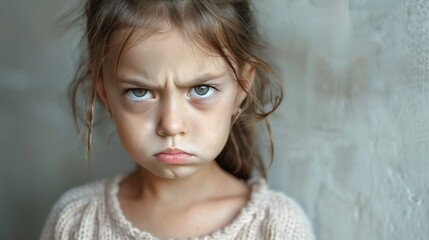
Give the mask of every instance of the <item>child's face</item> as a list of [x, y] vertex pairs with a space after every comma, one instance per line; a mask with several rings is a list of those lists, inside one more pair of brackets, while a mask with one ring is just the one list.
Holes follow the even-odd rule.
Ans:
[[[205, 52], [175, 31], [158, 34], [143, 40], [131, 48], [126, 48], [122, 53], [116, 69], [123, 34], [120, 30], [112, 36], [112, 47], [103, 70], [103, 80], [98, 87], [98, 94], [108, 108], [115, 123], [118, 135], [124, 147], [135, 161], [149, 172], [163, 178], [181, 178], [197, 173], [201, 169], [214, 163], [214, 159], [222, 150], [228, 138], [230, 130], [232, 115], [236, 113], [240, 104], [245, 97], [245, 93], [234, 78], [232, 72], [222, 58]], [[170, 154], [172, 149], [183, 151], [184, 153]]]

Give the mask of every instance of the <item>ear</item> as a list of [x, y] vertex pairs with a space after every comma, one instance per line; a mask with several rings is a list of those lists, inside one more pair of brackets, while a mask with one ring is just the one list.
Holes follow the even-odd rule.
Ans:
[[235, 116], [238, 112], [241, 105], [247, 96], [253, 85], [255, 77], [256, 71], [255, 67], [252, 65], [248, 63], [246, 63], [241, 73], [241, 79], [243, 79], [242, 84], [238, 84], [237, 88], [237, 92], [234, 105], [233, 113]]
[[105, 106], [110, 116], [111, 117], [112, 117], [112, 113], [111, 112], [109, 103], [108, 98], [106, 93], [104, 79], [100, 78], [99, 80], [98, 78], [97, 87], [96, 85], [97, 94], [98, 96]]

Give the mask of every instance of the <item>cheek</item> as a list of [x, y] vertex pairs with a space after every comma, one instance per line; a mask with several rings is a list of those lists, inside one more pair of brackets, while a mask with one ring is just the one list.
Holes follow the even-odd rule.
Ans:
[[155, 132], [153, 121], [149, 118], [144, 116], [139, 115], [135, 115], [124, 112], [118, 114], [114, 120], [116, 127], [116, 131], [125, 149], [127, 149], [132, 155], [137, 151], [141, 152], [148, 148], [142, 148], [143, 145], [150, 146], [146, 143], [153, 139], [153, 132]]
[[203, 145], [205, 145], [200, 147], [206, 149], [204, 150], [212, 149], [215, 151], [220, 152], [223, 148], [228, 138], [231, 126], [231, 118], [232, 114], [233, 106], [229, 101], [225, 101], [224, 104], [218, 104], [211, 108], [194, 115], [198, 117], [192, 118], [192, 125], [193, 133], [194, 137], [200, 139], [197, 143]]
[[150, 115], [140, 114], [133, 110], [135, 106], [129, 103], [125, 103], [121, 95], [116, 92], [117, 91], [113, 86], [108, 93], [109, 99], [110, 110], [112, 114], [112, 119], [116, 127], [116, 132], [122, 143], [125, 149], [129, 151], [134, 151], [138, 146], [143, 144], [149, 140], [146, 139], [150, 138], [149, 134], [153, 132], [154, 125], [154, 121], [150, 117]]

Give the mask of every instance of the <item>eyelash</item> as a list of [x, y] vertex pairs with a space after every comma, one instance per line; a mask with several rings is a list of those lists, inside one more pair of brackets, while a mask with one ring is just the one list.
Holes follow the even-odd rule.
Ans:
[[[210, 89], [207, 91], [214, 91], [207, 97], [200, 97], [194, 96], [194, 98], [198, 99], [199, 100], [204, 100], [210, 98], [213, 94], [217, 94], [215, 93], [220, 91], [219, 90], [215, 85], [207, 84], [203, 84], [192, 87], [190, 90], [189, 89], [187, 96], [193, 97], [190, 95], [191, 91], [196, 91], [194, 90], [198, 87], [207, 87]], [[143, 96], [146, 96], [147, 94], [151, 94], [153, 99], [153, 95], [154, 95], [150, 90], [142, 88], [126, 88], [128, 89], [124, 89], [123, 93], [130, 101], [135, 102], [142, 102], [147, 100], [151, 98], [147, 98], [140, 100], [136, 99], [132, 99], [132, 97], [128, 95], [133, 93], [131, 92], [133, 91], [140, 90], [144, 90], [148, 92]]]
[[204, 95], [209, 93], [210, 92], [211, 94], [209, 96], [192, 96], [198, 99], [205, 99], [209, 98], [218, 91], [218, 89], [212, 85], [204, 84], [200, 85], [198, 85], [191, 88], [192, 89], [188, 92], [188, 96], [192, 97], [191, 94], [191, 92], [194, 92], [198, 95], [196, 92], [196, 88], [202, 87], [206, 87], [208, 88], [207, 93], [204, 94]]
[[[134, 98], [138, 98], [133, 91], [145, 91], [144, 95], [141, 97], [145, 97], [147, 94], [151, 94], [153, 99], [153, 95], [149, 90], [142, 88], [129, 88], [124, 90], [124, 95], [130, 100], [134, 102], [141, 102], [146, 100], [150, 98], [138, 99], [132, 99]], [[131, 94], [135, 95], [134, 96], [134, 97], [130, 95]]]

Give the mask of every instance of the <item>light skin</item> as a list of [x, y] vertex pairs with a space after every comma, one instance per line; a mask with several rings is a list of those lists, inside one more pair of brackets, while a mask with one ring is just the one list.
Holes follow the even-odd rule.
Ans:
[[[234, 78], [233, 72], [222, 58], [199, 47], [173, 29], [152, 36], [139, 41], [119, 54], [125, 30], [115, 32], [112, 37], [110, 50], [103, 71], [102, 78], [97, 88], [98, 95], [108, 109], [116, 126], [117, 133], [124, 147], [138, 165], [138, 169], [120, 184], [118, 199], [124, 214], [134, 226], [162, 238], [178, 238], [193, 237], [208, 234], [230, 223], [246, 203], [250, 194], [247, 186], [220, 168], [214, 160], [225, 146], [231, 127], [231, 120], [247, 95]], [[166, 150], [185, 151], [184, 158], [165, 161], [157, 154]], [[254, 68], [245, 67], [244, 78], [252, 82], [254, 77]]]

